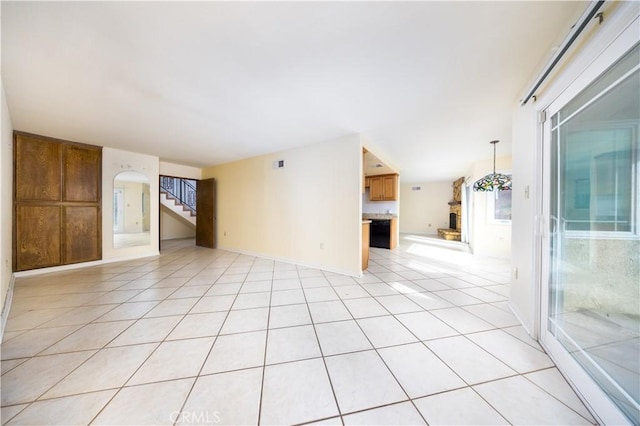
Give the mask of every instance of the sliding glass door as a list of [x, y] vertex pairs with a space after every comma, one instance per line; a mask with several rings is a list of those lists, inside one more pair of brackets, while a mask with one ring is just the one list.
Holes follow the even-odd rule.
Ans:
[[545, 144], [545, 214], [549, 219], [549, 233], [545, 243], [543, 261], [543, 298], [542, 339], [561, 369], [576, 385], [588, 402], [603, 397], [611, 404], [592, 402], [593, 410], [616, 411], [630, 423], [640, 424], [640, 193], [639, 186], [640, 74], [640, 47], [636, 45], [600, 76], [588, 84], [572, 99], [549, 108]]

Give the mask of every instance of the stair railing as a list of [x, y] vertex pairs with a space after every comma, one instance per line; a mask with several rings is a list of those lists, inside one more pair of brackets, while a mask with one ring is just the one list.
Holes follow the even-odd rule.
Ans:
[[165, 176], [160, 176], [160, 189], [177, 200], [181, 204], [190, 210], [195, 213], [196, 209], [196, 181], [194, 180]]

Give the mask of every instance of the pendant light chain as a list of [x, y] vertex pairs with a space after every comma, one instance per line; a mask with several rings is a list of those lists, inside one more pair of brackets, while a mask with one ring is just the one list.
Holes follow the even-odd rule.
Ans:
[[497, 139], [496, 141], [492, 141], [491, 143], [493, 146], [493, 173], [495, 176], [496, 172], [496, 144], [498, 143]]

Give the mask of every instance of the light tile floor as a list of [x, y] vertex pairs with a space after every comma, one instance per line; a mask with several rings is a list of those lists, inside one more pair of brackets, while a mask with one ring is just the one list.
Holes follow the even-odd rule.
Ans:
[[161, 257], [105, 265], [18, 279], [2, 346], [1, 424], [299, 424], [303, 423], [332, 424], [594, 424], [593, 419], [538, 344], [528, 337], [508, 308], [509, 265], [505, 261], [475, 257], [451, 245], [416, 236], [403, 236], [399, 250], [372, 249], [370, 267], [361, 279], [244, 255], [195, 247], [190, 239], [165, 242]]

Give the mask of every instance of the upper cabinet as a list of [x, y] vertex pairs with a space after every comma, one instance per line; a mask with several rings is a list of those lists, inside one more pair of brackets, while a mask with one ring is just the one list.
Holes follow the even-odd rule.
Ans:
[[398, 201], [398, 174], [388, 174], [390, 175], [368, 176], [370, 193], [369, 201]]

